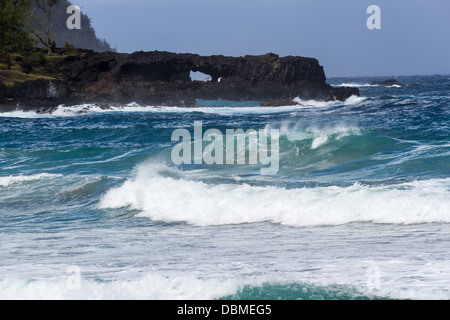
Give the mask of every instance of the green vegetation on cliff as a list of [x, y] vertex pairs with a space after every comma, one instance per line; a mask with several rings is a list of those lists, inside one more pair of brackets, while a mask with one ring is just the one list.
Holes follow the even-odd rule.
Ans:
[[93, 28], [89, 17], [81, 12], [81, 29], [74, 29], [70, 30], [67, 26], [67, 19], [71, 16], [67, 12], [67, 8], [73, 4], [67, 0], [0, 0], [0, 86], [3, 88], [0, 93], [7, 87], [24, 81], [40, 79], [57, 79], [54, 66], [56, 62], [68, 55], [82, 54], [82, 50], [76, 49], [86, 49], [100, 52], [113, 51], [106, 41], [97, 37]]
[[26, 31], [26, 25], [30, 11], [30, 2], [26, 0], [0, 0], [0, 61], [5, 63], [7, 69], [10, 69], [12, 64], [12, 59], [11, 54], [14, 52], [19, 52], [30, 49], [32, 46], [32, 41], [29, 32]]

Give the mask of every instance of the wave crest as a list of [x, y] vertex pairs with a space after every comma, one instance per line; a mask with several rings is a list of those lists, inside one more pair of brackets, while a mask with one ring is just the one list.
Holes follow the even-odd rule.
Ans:
[[200, 107], [152, 106], [140, 105], [136, 103], [132, 103], [125, 105], [111, 105], [89, 104], [82, 104], [70, 106], [61, 105], [46, 113], [31, 111], [16, 110], [16, 111], [0, 113], [0, 117], [11, 118], [28, 118], [32, 119], [37, 118], [60, 117], [70, 117], [88, 114], [105, 113], [116, 113], [125, 112], [130, 113], [135, 112], [176, 113], [199, 112], [209, 114], [221, 114], [225, 115], [232, 114], [267, 114], [294, 111], [300, 108], [321, 107], [329, 107], [343, 105], [356, 105], [361, 103], [367, 98], [352, 96], [343, 102], [339, 101], [319, 101], [311, 100], [305, 101], [295, 97], [294, 101], [299, 105], [279, 106], [255, 107]]
[[141, 211], [139, 215], [156, 221], [175, 222], [183, 222], [194, 225], [204, 226], [268, 222], [291, 226], [337, 225], [358, 222], [365, 222], [399, 224], [410, 224], [439, 222], [450, 223], [448, 188], [450, 179], [420, 181], [392, 186], [371, 187], [358, 184], [348, 187], [325, 187], [288, 189], [270, 186], [252, 186], [244, 184], [223, 184], [213, 185], [202, 182], [164, 176], [159, 173], [160, 168], [151, 164], [139, 166], [135, 177], [128, 180], [120, 187], [109, 190], [102, 198], [99, 204], [100, 209], [129, 207]]
[[43, 174], [39, 174], [27, 176], [19, 175], [21, 176], [16, 176], [0, 177], [0, 187], [8, 187], [12, 185], [16, 184], [38, 180], [55, 178], [56, 177], [61, 177], [62, 175], [55, 174], [41, 173]]

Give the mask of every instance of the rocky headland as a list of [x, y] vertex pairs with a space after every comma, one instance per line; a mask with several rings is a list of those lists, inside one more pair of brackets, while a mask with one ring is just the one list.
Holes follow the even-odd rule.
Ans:
[[[235, 101], [260, 101], [262, 106], [291, 104], [296, 97], [305, 100], [332, 101], [336, 100], [344, 101], [352, 95], [359, 96], [359, 90], [355, 88], [335, 88], [327, 84], [323, 68], [316, 59], [301, 57], [280, 57], [273, 53], [259, 56], [229, 57], [223, 56], [202, 56], [194, 54], [179, 54], [167, 52], [139, 52], [128, 54], [108, 52], [100, 53], [86, 51], [81, 54], [64, 57], [54, 64], [54, 74], [58, 74], [54, 80], [40, 79], [19, 83], [0, 89], [0, 111], [7, 111], [16, 109], [46, 112], [61, 104], [70, 105], [83, 103], [124, 104], [134, 102], [145, 105], [166, 106], [195, 106], [197, 99], [213, 100], [220, 99]], [[191, 81], [190, 72], [201, 72], [210, 76], [210, 81]]]

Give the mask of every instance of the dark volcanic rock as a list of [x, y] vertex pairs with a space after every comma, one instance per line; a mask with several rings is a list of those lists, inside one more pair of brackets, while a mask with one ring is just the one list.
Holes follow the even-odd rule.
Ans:
[[[195, 105], [195, 99], [219, 99], [239, 101], [261, 101], [262, 105], [291, 103], [294, 98], [298, 97], [305, 100], [313, 99], [323, 101], [338, 100], [343, 101], [353, 95], [359, 96], [359, 90], [355, 88], [333, 88], [327, 84], [323, 68], [316, 59], [300, 57], [280, 57], [274, 54], [269, 54], [258, 56], [231, 57], [219, 56], [201, 56], [193, 54], [180, 54], [154, 51], [156, 52], [138, 52], [131, 54], [122, 54], [109, 52], [101, 53], [88, 52], [83, 55], [66, 57], [56, 66], [62, 78], [57, 81], [35, 84], [27, 83], [14, 87], [6, 94], [15, 104], [18, 100], [24, 104], [31, 100], [38, 103], [45, 101], [44, 105], [59, 103], [71, 104], [84, 102], [113, 103], [126, 103], [135, 102], [148, 105], [191, 106]], [[198, 71], [211, 76], [211, 82], [191, 81], [190, 71]]]
[[59, 81], [51, 81], [43, 79], [37, 79], [39, 80], [28, 81], [17, 84], [7, 89], [7, 90], [2, 96], [0, 93], [0, 112], [12, 111], [17, 109], [25, 111], [49, 112], [50, 111], [59, 105], [69, 102], [69, 98], [65, 97], [62, 90], [63, 87]]
[[392, 86], [396, 85], [401, 87], [405, 87], [408, 85], [400, 83], [398, 80], [394, 79], [387, 79], [389, 80], [377, 81], [372, 82], [372, 85], [388, 86]]

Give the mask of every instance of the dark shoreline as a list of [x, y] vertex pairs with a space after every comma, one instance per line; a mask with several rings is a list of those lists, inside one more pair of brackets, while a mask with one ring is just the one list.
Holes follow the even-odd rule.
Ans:
[[[109, 52], [100, 53], [86, 51], [77, 55], [65, 57], [56, 63], [53, 72], [58, 75], [57, 80], [47, 80], [41, 79], [19, 83], [2, 90], [0, 94], [0, 112], [17, 110], [43, 112], [48, 112], [60, 105], [74, 105], [86, 103], [109, 105], [136, 103], [144, 105], [194, 107], [196, 99], [215, 100], [219, 99], [235, 101], [260, 101], [262, 106], [294, 105], [293, 99], [297, 97], [303, 100], [332, 101], [344, 101], [351, 96], [360, 96], [358, 88], [335, 88], [327, 84], [323, 68], [316, 59], [300, 57], [280, 57], [274, 53], [258, 56], [231, 57], [219, 56], [201, 56], [194, 54], [179, 54], [167, 52], [138, 52], [131, 54], [125, 54]], [[211, 76], [211, 82], [191, 81], [190, 71], [204, 73]]]

